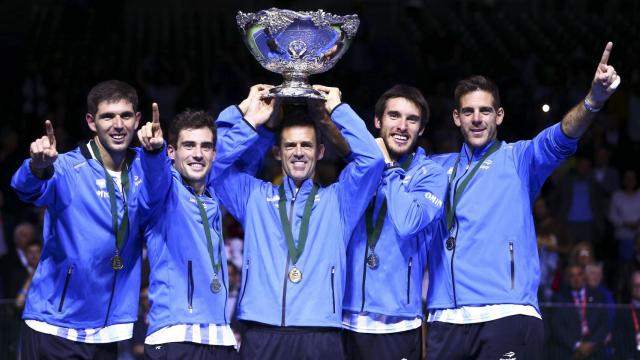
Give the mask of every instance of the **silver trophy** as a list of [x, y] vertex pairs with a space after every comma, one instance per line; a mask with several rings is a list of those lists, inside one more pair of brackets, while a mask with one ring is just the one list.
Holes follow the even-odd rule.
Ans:
[[320, 93], [312, 88], [308, 81], [310, 75], [324, 72], [332, 68], [347, 50], [357, 31], [359, 20], [357, 15], [338, 16], [322, 11], [296, 11], [272, 8], [255, 13], [238, 12], [236, 20], [248, 48], [261, 65], [270, 71], [282, 74], [285, 80], [282, 84], [270, 90], [268, 97], [286, 98], [293, 101], [311, 98], [316, 99], [324, 99]]

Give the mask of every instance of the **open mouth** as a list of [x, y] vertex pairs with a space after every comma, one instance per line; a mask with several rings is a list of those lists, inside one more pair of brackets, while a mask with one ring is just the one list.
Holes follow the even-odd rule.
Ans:
[[126, 135], [124, 134], [110, 134], [110, 137], [116, 142], [121, 142], [125, 139]]
[[204, 164], [200, 163], [189, 163], [188, 165], [192, 170], [199, 171], [203, 170], [205, 168]]
[[479, 136], [483, 134], [485, 130], [484, 128], [482, 129], [470, 129], [471, 133], [475, 136]]
[[408, 143], [409, 139], [408, 135], [394, 134], [390, 137], [397, 143], [400, 144], [404, 144]]
[[306, 167], [307, 161], [300, 160], [296, 160], [290, 162], [294, 170], [304, 170]]

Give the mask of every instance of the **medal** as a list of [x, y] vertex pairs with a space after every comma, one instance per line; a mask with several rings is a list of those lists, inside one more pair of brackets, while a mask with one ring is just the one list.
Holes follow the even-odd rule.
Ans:
[[293, 266], [290, 270], [288, 274], [288, 276], [289, 280], [293, 283], [299, 283], [302, 279], [302, 274], [300, 270], [295, 266]]
[[112, 269], [118, 271], [122, 269], [123, 269], [124, 265], [123, 266], [123, 261], [122, 257], [117, 254], [111, 258], [111, 263]]
[[218, 278], [215, 274], [210, 284], [210, 289], [213, 293], [217, 293], [220, 292], [222, 286], [221, 283]]
[[367, 265], [372, 269], [376, 269], [379, 265], [379, 257], [373, 252], [371, 252], [367, 257]]
[[455, 247], [455, 238], [453, 237], [449, 237], [446, 242], [446, 249], [449, 250], [453, 250]]

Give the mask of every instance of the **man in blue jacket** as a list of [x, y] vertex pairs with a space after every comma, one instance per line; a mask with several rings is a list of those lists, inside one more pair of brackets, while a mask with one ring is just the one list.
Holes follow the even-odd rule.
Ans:
[[141, 243], [137, 229], [140, 221], [139, 198], [144, 196], [143, 182], [145, 176], [155, 177], [155, 170], [143, 175], [139, 157], [139, 149], [129, 148], [140, 118], [137, 93], [130, 85], [112, 80], [95, 85], [88, 94], [86, 120], [89, 127], [95, 134], [91, 140], [64, 154], [57, 153], [55, 136], [51, 122], [46, 121], [46, 135], [31, 143], [30, 156], [12, 177], [12, 186], [23, 201], [47, 207], [44, 223], [42, 255], [29, 290], [23, 317], [22, 355], [24, 359], [49, 359], [88, 358], [117, 359], [117, 341], [131, 338], [134, 324], [137, 318], [141, 265]]
[[426, 227], [440, 217], [447, 184], [446, 174], [440, 165], [427, 158], [423, 149], [417, 146], [418, 138], [424, 131], [429, 119], [428, 104], [418, 89], [402, 85], [396, 85], [384, 93], [376, 103], [374, 125], [379, 129], [384, 148], [388, 154], [388, 166], [383, 173], [376, 192], [365, 214], [360, 220], [351, 238], [348, 249], [347, 268], [347, 286], [343, 308], [343, 326], [345, 330], [345, 345], [349, 359], [421, 359], [421, 329], [423, 314], [421, 296], [423, 274], [426, 266]]
[[144, 204], [148, 212], [144, 232], [151, 270], [149, 290], [150, 310], [147, 318], [149, 326], [145, 343], [145, 355], [151, 359], [233, 359], [237, 357], [236, 342], [226, 314], [229, 287], [226, 254], [223, 243], [221, 217], [217, 199], [207, 182], [215, 157], [216, 131], [213, 119], [206, 112], [187, 110], [177, 115], [170, 123], [168, 153], [164, 151], [164, 145], [157, 107], [154, 103], [153, 120], [138, 130], [138, 136], [145, 149], [141, 156], [143, 170], [151, 172], [154, 167], [160, 168], [160, 174], [151, 181], [144, 182], [149, 195]]
[[[324, 108], [311, 105], [308, 116], [285, 116], [277, 145], [274, 149], [275, 157], [282, 162], [283, 184], [279, 186], [258, 179], [240, 171], [233, 164], [242, 155], [254, 147], [259, 136], [256, 130], [270, 118], [274, 103], [260, 98], [269, 90], [255, 93], [244, 114], [236, 107], [226, 110], [235, 114], [234, 126], [218, 139], [218, 157], [214, 164], [216, 192], [224, 205], [245, 229], [243, 276], [236, 315], [248, 325], [241, 348], [241, 356], [246, 359], [339, 359], [344, 357], [340, 333], [345, 279], [346, 247], [352, 231], [364, 211], [369, 200], [379, 181], [384, 164], [380, 150], [361, 119], [345, 104], [340, 102], [340, 91], [336, 88], [314, 86], [327, 97]], [[333, 121], [348, 142], [352, 152], [351, 161], [340, 175], [338, 182], [326, 188], [320, 188], [314, 181], [316, 162], [322, 158], [324, 151], [316, 124], [307, 117], [319, 118], [324, 111], [329, 112]]]
[[446, 154], [433, 159], [442, 163], [449, 175], [449, 190], [445, 204], [446, 215], [439, 227], [440, 236], [433, 238], [428, 255], [430, 274], [427, 305], [429, 309], [428, 359], [456, 359], [541, 358], [543, 346], [543, 327], [536, 297], [540, 275], [532, 211], [532, 205], [544, 181], [559, 164], [575, 152], [578, 140], [588, 128], [595, 116], [618, 86], [620, 80], [613, 67], [607, 64], [612, 44], [607, 43], [589, 92], [583, 101], [570, 110], [560, 122], [544, 130], [531, 140], [508, 143], [497, 140], [497, 128], [503, 120], [504, 114], [496, 85], [486, 77], [476, 76], [460, 81], [455, 91], [456, 108], [453, 112], [454, 122], [461, 130], [465, 142], [460, 153]]

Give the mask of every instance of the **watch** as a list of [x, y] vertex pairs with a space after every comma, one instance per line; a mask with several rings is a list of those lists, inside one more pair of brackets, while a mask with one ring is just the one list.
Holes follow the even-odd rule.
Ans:
[[590, 101], [585, 97], [583, 103], [583, 105], [586, 110], [591, 113], [596, 113], [600, 111], [601, 109], [602, 108], [597, 108], [593, 105], [592, 105]]

